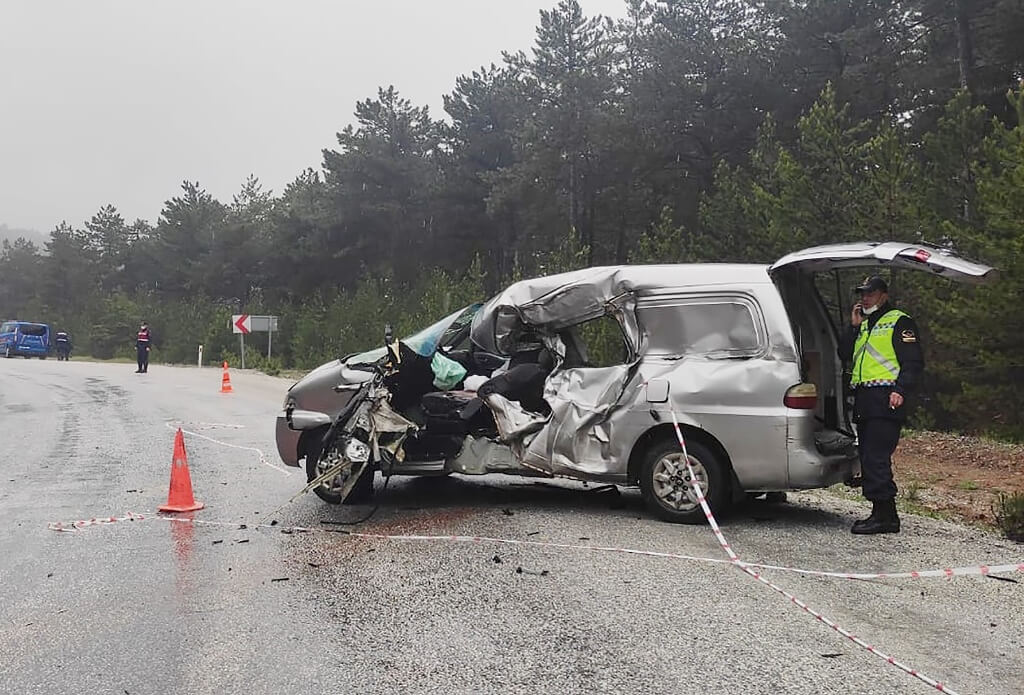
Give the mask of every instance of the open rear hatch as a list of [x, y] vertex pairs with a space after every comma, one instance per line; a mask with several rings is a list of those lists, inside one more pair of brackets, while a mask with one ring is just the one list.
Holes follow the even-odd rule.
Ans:
[[814, 275], [852, 268], [888, 267], [922, 271], [954, 281], [972, 284], [983, 284], [995, 281], [999, 275], [996, 269], [958, 256], [949, 250], [928, 245], [897, 242], [857, 242], [818, 246], [790, 253], [770, 266], [768, 271], [779, 290], [787, 309], [799, 347], [805, 380], [818, 386], [819, 403], [816, 415], [828, 429], [849, 430], [849, 411], [845, 408], [843, 366], [837, 356], [839, 327], [831, 319], [831, 315], [814, 281]]
[[981, 284], [995, 281], [999, 272], [994, 268], [961, 258], [948, 250], [922, 244], [912, 244], [897, 242], [856, 242], [814, 247], [792, 253], [775, 262], [769, 269], [769, 274], [774, 276], [786, 268], [793, 268], [803, 273], [827, 272], [838, 269], [856, 267], [887, 266], [928, 272], [951, 280], [974, 284]]

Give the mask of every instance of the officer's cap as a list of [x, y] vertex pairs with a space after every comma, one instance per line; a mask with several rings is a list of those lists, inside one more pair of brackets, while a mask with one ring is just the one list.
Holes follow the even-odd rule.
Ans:
[[888, 292], [888, 284], [881, 276], [875, 275], [866, 277], [862, 284], [856, 287], [855, 291], [859, 293], [878, 291]]

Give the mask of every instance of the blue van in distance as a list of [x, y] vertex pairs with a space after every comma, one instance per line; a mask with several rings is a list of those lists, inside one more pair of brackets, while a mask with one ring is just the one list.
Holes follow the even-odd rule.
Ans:
[[47, 324], [18, 321], [4, 321], [0, 326], [0, 355], [10, 358], [19, 355], [26, 357], [38, 357], [43, 360], [49, 355], [51, 347], [50, 340], [50, 328]]

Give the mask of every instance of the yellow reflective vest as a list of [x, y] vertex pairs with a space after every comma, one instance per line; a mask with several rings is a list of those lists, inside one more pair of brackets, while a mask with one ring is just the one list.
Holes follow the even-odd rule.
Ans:
[[894, 309], [882, 315], [869, 331], [867, 318], [860, 325], [860, 329], [854, 345], [853, 368], [851, 382], [851, 386], [894, 386], [900, 372], [900, 364], [893, 345], [893, 332], [899, 319], [908, 315], [901, 311]]

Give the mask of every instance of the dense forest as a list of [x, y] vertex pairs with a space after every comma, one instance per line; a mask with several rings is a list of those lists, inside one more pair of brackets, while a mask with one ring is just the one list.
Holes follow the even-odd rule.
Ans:
[[[303, 171], [281, 192], [270, 192], [251, 176], [229, 201], [216, 200], [198, 182], [186, 181], [165, 203], [158, 219], [128, 221], [106, 200], [89, 221], [58, 224], [42, 249], [25, 240], [4, 241], [0, 255], [0, 315], [42, 321], [72, 332], [78, 355], [127, 355], [139, 320], [149, 320], [157, 338], [156, 361], [192, 362], [200, 342], [212, 361], [232, 357], [239, 347], [228, 326], [232, 312], [281, 316], [272, 359], [249, 357], [262, 369], [309, 368], [331, 357], [379, 342], [385, 321], [405, 332], [519, 278], [590, 265], [629, 262], [734, 261], [769, 262], [789, 251], [820, 243], [853, 240], [927, 241], [1000, 268], [1001, 282], [985, 288], [966, 288], [914, 273], [894, 273], [893, 295], [922, 324], [929, 376], [918, 425], [1024, 436], [1022, 329], [1024, 273], [1024, 2], [1015, 0], [626, 0], [621, 20], [585, 16], [576, 0], [564, 0], [540, 16], [533, 48], [458, 78], [439, 118], [387, 86], [355, 105], [355, 119], [323, 150], [321, 168]], [[837, 315], [851, 299], [837, 294]]]

